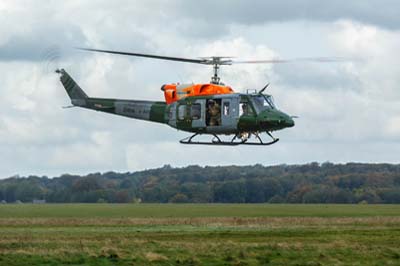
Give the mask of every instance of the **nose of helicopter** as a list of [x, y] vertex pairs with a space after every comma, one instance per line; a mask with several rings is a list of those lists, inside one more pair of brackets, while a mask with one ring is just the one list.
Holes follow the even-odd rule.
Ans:
[[295, 124], [293, 118], [288, 115], [287, 114], [277, 110], [270, 110], [263, 112], [259, 115], [258, 119], [259, 123], [262, 128], [275, 130], [289, 127], [293, 127]]
[[293, 127], [295, 125], [294, 121], [292, 117], [288, 116], [286, 120], [285, 119], [285, 123], [286, 127]]

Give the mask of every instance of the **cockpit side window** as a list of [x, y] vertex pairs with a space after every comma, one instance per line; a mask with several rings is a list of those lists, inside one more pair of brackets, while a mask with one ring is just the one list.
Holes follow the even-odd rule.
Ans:
[[272, 108], [276, 108], [273, 97], [270, 95], [263, 95], [265, 99]]
[[246, 98], [242, 98], [239, 105], [239, 115], [254, 115], [254, 111], [251, 102]]
[[258, 113], [269, 108], [271, 109], [275, 109], [275, 106], [271, 95], [266, 95], [260, 94], [262, 95], [254, 95], [251, 97], [251, 101], [252, 101]]

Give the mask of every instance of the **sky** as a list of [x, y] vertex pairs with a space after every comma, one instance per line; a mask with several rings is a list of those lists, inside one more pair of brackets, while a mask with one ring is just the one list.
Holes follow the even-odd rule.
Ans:
[[[105, 1], [1, 0], [0, 8], [0, 179], [15, 175], [39, 175], [56, 176], [64, 173], [81, 174], [110, 171], [127, 172], [159, 167], [168, 164], [179, 167], [195, 165], [301, 164], [311, 162], [378, 162], [399, 163], [400, 137], [400, 2], [393, 0], [322, 1], [318, 0], [245, 1], [233, 0], [207, 1], [165, 0], [135, 1], [127, 0]], [[189, 134], [161, 124], [139, 121], [78, 108], [64, 109], [70, 102], [55, 73], [56, 68], [65, 68], [90, 96], [127, 99], [164, 100], [160, 86], [167, 83], [208, 83], [213, 69], [207, 66], [84, 52], [73, 47], [85, 47], [193, 58], [208, 56], [230, 56], [240, 59], [259, 59], [333, 56], [350, 58], [355, 60], [338, 63], [298, 63], [274, 65], [239, 65], [222, 67], [220, 75], [223, 81], [240, 93], [248, 89], [260, 89], [270, 82], [268, 93], [272, 94], [279, 109], [291, 115], [298, 116], [295, 127], [275, 132], [280, 141], [269, 147], [219, 147], [182, 145], [177, 142]]]

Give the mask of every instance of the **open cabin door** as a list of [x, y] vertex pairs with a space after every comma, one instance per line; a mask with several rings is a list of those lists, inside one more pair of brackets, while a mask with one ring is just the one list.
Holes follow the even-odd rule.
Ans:
[[232, 97], [223, 97], [218, 99], [219, 98], [208, 99], [206, 103], [206, 123], [208, 131], [211, 131], [217, 133], [228, 133], [235, 132], [238, 119], [238, 98]]

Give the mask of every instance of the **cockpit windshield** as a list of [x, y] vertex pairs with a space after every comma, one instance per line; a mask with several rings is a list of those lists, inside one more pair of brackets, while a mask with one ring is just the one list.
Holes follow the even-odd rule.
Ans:
[[273, 97], [270, 95], [259, 94], [257, 95], [252, 95], [251, 98], [253, 104], [259, 113], [260, 112], [269, 108], [274, 109], [276, 108], [274, 102]]

